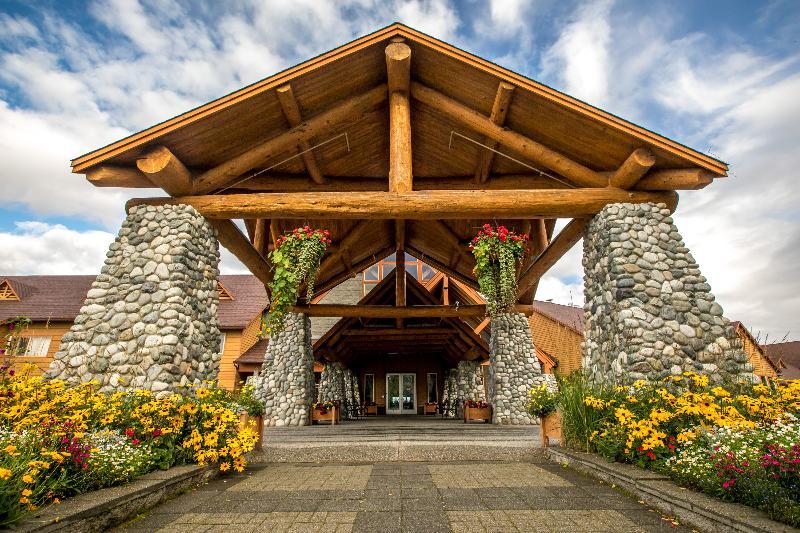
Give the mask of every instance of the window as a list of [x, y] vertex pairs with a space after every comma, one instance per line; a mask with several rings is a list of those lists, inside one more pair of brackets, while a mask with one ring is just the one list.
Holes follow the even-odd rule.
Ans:
[[[362, 279], [362, 295], [366, 295], [382, 280], [396, 268], [396, 253], [393, 253], [364, 271]], [[406, 271], [408, 275], [423, 282], [431, 279], [436, 275], [437, 271], [428, 265], [412, 256], [406, 254], [405, 259]]]
[[364, 379], [364, 402], [374, 402], [374, 374], [365, 374]]
[[47, 356], [48, 351], [51, 340], [51, 336], [28, 336], [26, 337], [20, 337], [17, 339], [18, 343], [15, 351], [17, 355], [26, 356]]
[[220, 336], [220, 340], [218, 349], [218, 353], [221, 354], [224, 352], [225, 343], [226, 339], [226, 333], [222, 332], [221, 332]]
[[434, 403], [438, 402], [438, 379], [437, 373], [427, 373], [427, 403]]
[[0, 284], [0, 300], [21, 300], [17, 294], [11, 285], [8, 280], [3, 280]]
[[232, 293], [219, 282], [217, 284], [217, 290], [218, 296], [220, 300], [234, 300]]

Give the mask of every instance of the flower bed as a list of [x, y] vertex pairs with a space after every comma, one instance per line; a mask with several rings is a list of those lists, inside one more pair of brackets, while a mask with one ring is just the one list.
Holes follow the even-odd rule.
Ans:
[[558, 400], [563, 416], [563, 432], [567, 444], [600, 454], [611, 460], [630, 463], [668, 475], [677, 482], [730, 501], [742, 503], [765, 510], [772, 518], [796, 526], [800, 524], [800, 381], [783, 381], [772, 387], [761, 385], [710, 386], [706, 376], [686, 373], [655, 384], [637, 382], [629, 387], [589, 386], [582, 375], [575, 375], [561, 382]]
[[239, 426], [239, 413], [249, 410], [250, 398], [241, 399], [227, 391], [211, 387], [187, 388], [186, 394], [170, 394], [157, 399], [150, 391], [140, 390], [107, 394], [98, 392], [96, 384], [86, 383], [71, 388], [57, 380], [48, 381], [39, 376], [33, 376], [31, 367], [17, 373], [5, 366], [0, 366], [0, 526], [7, 526], [17, 521], [27, 512], [65, 497], [128, 481], [147, 472], [190, 462], [201, 465], [216, 464], [221, 471], [242, 470], [246, 463], [244, 454], [252, 450], [257, 438], [255, 431]]

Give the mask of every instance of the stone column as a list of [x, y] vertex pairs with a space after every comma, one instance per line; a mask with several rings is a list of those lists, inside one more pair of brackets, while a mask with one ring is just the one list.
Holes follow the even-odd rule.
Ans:
[[354, 406], [353, 385], [353, 374], [351, 368], [344, 368], [342, 376], [343, 396], [343, 400], [344, 414], [348, 419], [354, 414], [351, 411]]
[[463, 404], [467, 400], [485, 401], [485, 395], [482, 380], [481, 365], [475, 361], [460, 361], [457, 366], [456, 379], [456, 417], [463, 417]]
[[221, 355], [219, 351], [220, 335], [217, 318], [218, 296], [216, 291], [219, 256], [216, 231], [194, 208], [185, 205], [133, 207], [124, 222], [117, 238], [109, 247], [104, 266], [94, 282], [72, 327], [62, 338], [60, 347], [45, 376], [73, 383], [97, 380], [104, 391], [141, 388], [158, 392], [169, 391], [180, 385], [216, 379]]
[[521, 425], [534, 423], [535, 419], [527, 411], [528, 400], [531, 389], [545, 383], [552, 387], [556, 386], [553, 375], [542, 374], [541, 367], [535, 352], [528, 320], [523, 313], [507, 313], [494, 316], [491, 320], [490, 356], [492, 367], [492, 383], [490, 387], [491, 394], [489, 401], [493, 409], [493, 423]]
[[447, 406], [450, 402], [454, 402], [451, 410], [445, 416], [455, 416], [455, 409], [457, 401], [457, 385], [458, 381], [457, 376], [457, 369], [449, 369], [446, 373], [443, 387], [442, 402], [442, 406]]
[[666, 206], [662, 204], [611, 204], [596, 215], [589, 226], [584, 240], [585, 338], [583, 345], [583, 364], [594, 381], [631, 382], [640, 379], [655, 380], [689, 371], [707, 374], [713, 382], [753, 380], [752, 369], [731, 325], [711, 292], [710, 287], [683, 241]]
[[265, 361], [259, 374], [253, 381], [256, 389], [256, 397], [265, 402], [264, 422], [268, 426], [300, 426], [309, 424], [309, 410], [313, 400], [314, 383], [311, 327], [309, 317], [295, 313], [286, 313], [284, 329], [270, 338]]
[[345, 398], [344, 385], [344, 367], [339, 361], [326, 364], [321, 375], [321, 379], [319, 387], [319, 395], [318, 402], [335, 401], [344, 402]]

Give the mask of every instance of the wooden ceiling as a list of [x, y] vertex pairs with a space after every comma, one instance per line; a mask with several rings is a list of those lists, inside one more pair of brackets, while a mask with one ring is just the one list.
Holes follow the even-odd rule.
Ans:
[[[474, 260], [465, 247], [480, 225], [491, 221], [534, 235], [531, 258], [520, 272], [524, 300], [531, 300], [538, 278], [580, 238], [587, 219], [607, 203], [617, 201], [662, 201], [674, 208], [677, 198], [673, 190], [701, 188], [727, 173], [727, 164], [403, 25], [394, 24], [195, 109], [72, 160], [72, 168], [98, 186], [137, 188], [159, 186], [174, 198], [161, 201], [192, 204], [218, 228], [220, 241], [266, 284], [272, 276], [266, 257], [278, 235], [302, 224], [330, 229], [333, 245], [321, 264], [316, 293], [325, 291], [396, 250], [403, 250], [475, 289]], [[578, 217], [567, 232], [552, 239], [553, 217]], [[230, 222], [230, 218], [247, 218], [247, 238]], [[467, 206], [483, 208], [479, 216], [465, 215]], [[392, 217], [392, 209], [405, 206], [410, 213]], [[357, 196], [355, 191], [376, 191], [379, 196]], [[416, 201], [427, 204], [425, 217], [417, 210]], [[313, 191], [330, 191], [319, 199]], [[457, 190], [452, 196], [437, 194]]]
[[[487, 338], [474, 330], [476, 326], [461, 318], [406, 318], [401, 328], [396, 327], [395, 319], [365, 318], [343, 318], [314, 343], [313, 352], [316, 359], [322, 361], [341, 361], [350, 367], [358, 359], [384, 356], [388, 353], [403, 354], [407, 353], [437, 355], [453, 366], [460, 360], [488, 360], [489, 348]], [[411, 276], [407, 276], [407, 306], [443, 305], [442, 286], [443, 278], [442, 274], [424, 285]], [[397, 305], [395, 269], [359, 301], [359, 305]]]

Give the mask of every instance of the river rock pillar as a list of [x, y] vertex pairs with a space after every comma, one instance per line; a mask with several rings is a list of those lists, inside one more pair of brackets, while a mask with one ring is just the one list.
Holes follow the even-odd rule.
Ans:
[[300, 426], [309, 424], [309, 411], [313, 401], [314, 383], [311, 326], [309, 318], [303, 314], [286, 313], [283, 330], [270, 337], [264, 363], [258, 376], [249, 379], [248, 383], [254, 383], [257, 398], [265, 403], [264, 423], [268, 426]]
[[346, 400], [344, 386], [345, 370], [343, 366], [340, 362], [329, 362], [324, 367], [321, 376], [318, 398], [318, 402], [325, 402], [329, 401], [342, 403]]
[[528, 320], [523, 313], [502, 313], [491, 318], [490, 354], [491, 367], [490, 378], [492, 382], [489, 387], [490, 393], [489, 402], [493, 410], [493, 424], [522, 425], [535, 423], [535, 418], [528, 413], [528, 403], [530, 391], [535, 387], [539, 387], [546, 382], [551, 388], [555, 388], [555, 376], [542, 373], [541, 366], [536, 356]]
[[456, 387], [456, 417], [463, 417], [463, 405], [466, 400], [485, 401], [485, 395], [480, 364], [475, 361], [459, 361], [457, 368], [456, 377], [457, 382]]
[[217, 289], [219, 253], [215, 229], [192, 207], [185, 205], [136, 206], [131, 209], [107, 254], [104, 266], [89, 290], [85, 301], [69, 332], [65, 334], [45, 376], [64, 380], [71, 384], [96, 380], [104, 391], [140, 388], [164, 394], [180, 386], [216, 379], [220, 358], [220, 334], [217, 317], [218, 298]]
[[588, 227], [584, 238], [585, 338], [582, 346], [584, 367], [592, 380], [628, 383], [637, 380], [656, 380], [690, 371], [708, 375], [713, 382], [753, 380], [752, 369], [731, 324], [723, 315], [723, 309], [715, 300], [710, 287], [684, 242], [665, 204], [611, 204], [596, 215]]

